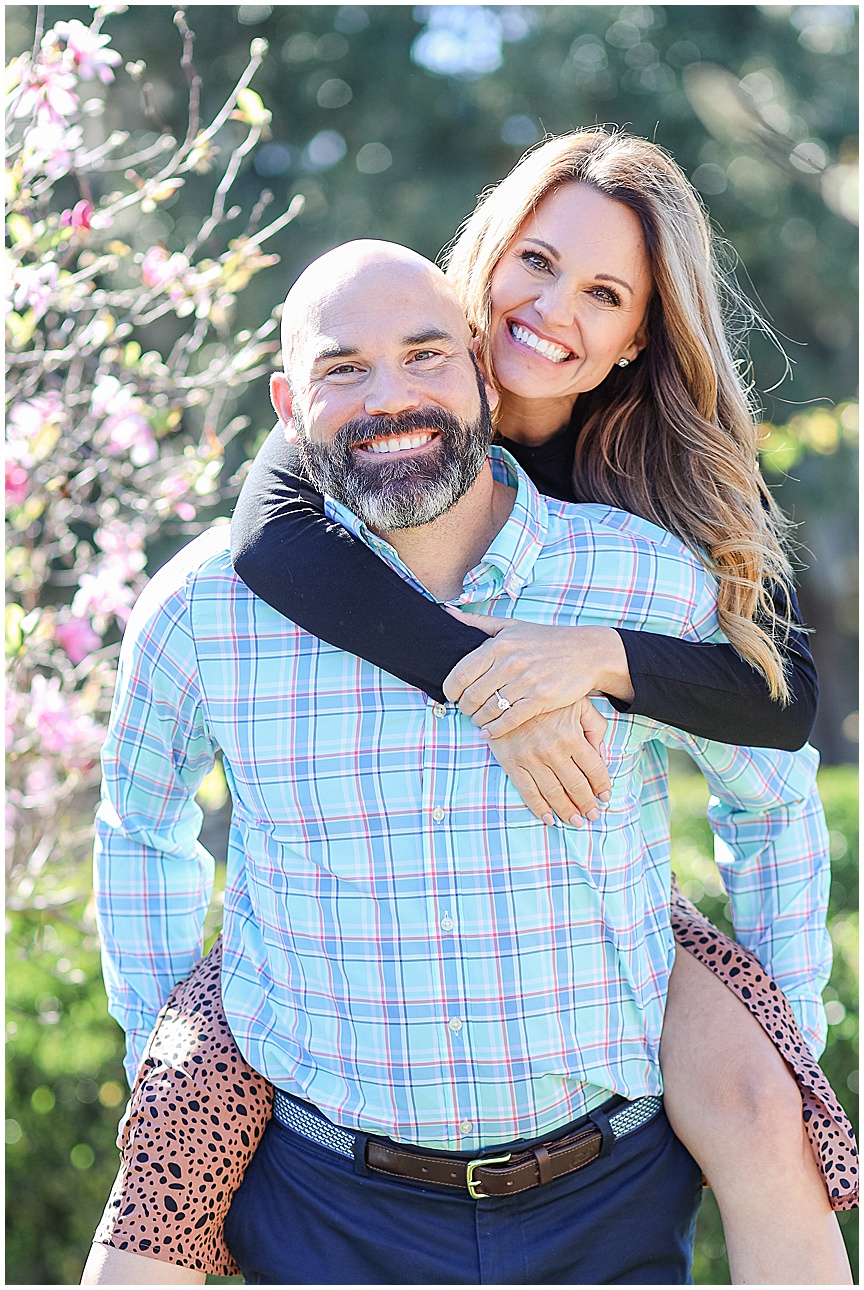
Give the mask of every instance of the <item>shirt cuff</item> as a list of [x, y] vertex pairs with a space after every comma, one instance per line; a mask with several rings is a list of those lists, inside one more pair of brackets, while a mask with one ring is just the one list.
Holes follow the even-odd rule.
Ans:
[[825, 1048], [827, 1039], [827, 1019], [822, 998], [809, 996], [800, 998], [787, 994], [787, 998], [802, 1034], [816, 1060], [818, 1060]]

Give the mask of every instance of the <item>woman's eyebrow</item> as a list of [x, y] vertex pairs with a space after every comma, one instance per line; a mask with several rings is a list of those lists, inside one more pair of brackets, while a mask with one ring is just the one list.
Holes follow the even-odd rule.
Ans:
[[556, 260], [560, 260], [560, 253], [555, 247], [539, 238], [527, 237], [523, 240], [530, 242], [543, 248]]
[[633, 288], [627, 281], [610, 274], [600, 273], [595, 274], [595, 279], [605, 281], [611, 281], [623, 287], [633, 295]]

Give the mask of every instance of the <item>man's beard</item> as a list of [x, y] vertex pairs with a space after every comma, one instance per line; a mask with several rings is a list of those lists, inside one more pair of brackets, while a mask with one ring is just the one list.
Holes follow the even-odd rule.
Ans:
[[[391, 417], [385, 415], [357, 418], [343, 425], [328, 444], [311, 443], [294, 409], [298, 447], [307, 470], [319, 489], [336, 498], [374, 531], [383, 532], [422, 526], [435, 520], [464, 495], [477, 478], [486, 459], [494, 430], [485, 391], [479, 381], [481, 410], [474, 424], [466, 424], [440, 407], [414, 411]], [[380, 438], [425, 432], [438, 431], [437, 441], [421, 454], [400, 461], [399, 456], [352, 450], [354, 445]]]

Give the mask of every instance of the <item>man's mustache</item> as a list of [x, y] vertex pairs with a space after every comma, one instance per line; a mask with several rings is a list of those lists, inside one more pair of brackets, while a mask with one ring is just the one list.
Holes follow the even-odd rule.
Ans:
[[462, 429], [459, 419], [441, 408], [429, 408], [411, 411], [392, 416], [384, 414], [370, 417], [360, 417], [347, 422], [334, 435], [333, 443], [341, 449], [346, 450], [358, 444], [385, 437], [395, 437], [426, 431], [436, 431], [458, 437]]

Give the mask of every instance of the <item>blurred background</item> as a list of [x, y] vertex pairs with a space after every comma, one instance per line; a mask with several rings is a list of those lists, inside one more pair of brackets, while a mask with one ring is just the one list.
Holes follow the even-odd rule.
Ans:
[[[7, 1185], [7, 1283], [76, 1283], [117, 1163], [113, 1139], [125, 1099], [119, 1028], [107, 1017], [89, 898], [90, 825], [98, 776], [94, 761], [128, 596], [189, 536], [230, 513], [248, 461], [272, 424], [265, 373], [273, 363], [273, 313], [301, 268], [342, 240], [372, 235], [405, 243], [435, 259], [486, 186], [505, 176], [526, 149], [547, 134], [604, 122], [650, 137], [673, 154], [701, 194], [745, 290], [771, 324], [783, 348], [756, 332], [749, 341], [753, 380], [765, 414], [763, 469], [781, 505], [794, 521], [801, 605], [820, 675], [822, 701], [815, 733], [835, 863], [830, 920], [837, 965], [826, 995], [831, 1026], [825, 1069], [850, 1114], [857, 1100], [857, 580], [857, 7], [842, 5], [190, 6], [178, 22], [172, 5], [102, 6], [101, 46], [61, 24], [93, 24], [94, 6], [6, 7], [6, 57], [20, 60], [9, 115], [20, 152], [8, 230], [16, 277], [7, 325], [14, 477], [7, 472], [10, 606], [6, 640], [13, 697], [10, 731]], [[680, 767], [674, 783], [675, 866], [687, 893], [724, 926], [727, 909], [712, 860], [702, 779]], [[729, 1283], [721, 1234], [710, 1193], [705, 1196], [694, 1277], [698, 1284]], [[56, 43], [77, 81], [36, 89], [26, 56], [47, 30], [65, 32]], [[228, 805], [219, 771], [204, 784], [205, 842], [221, 858]], [[183, 183], [148, 165], [188, 139]], [[85, 576], [113, 559], [114, 602], [98, 601]], [[139, 535], [118, 570], [115, 523]], [[202, 124], [189, 140], [190, 95]], [[70, 760], [64, 720], [82, 747]], [[212, 937], [220, 921], [217, 895], [207, 926]], [[276, 223], [263, 252], [256, 230]], [[856, 1257], [854, 1217], [843, 1230]], [[254, 74], [236, 97], [252, 58]]]

